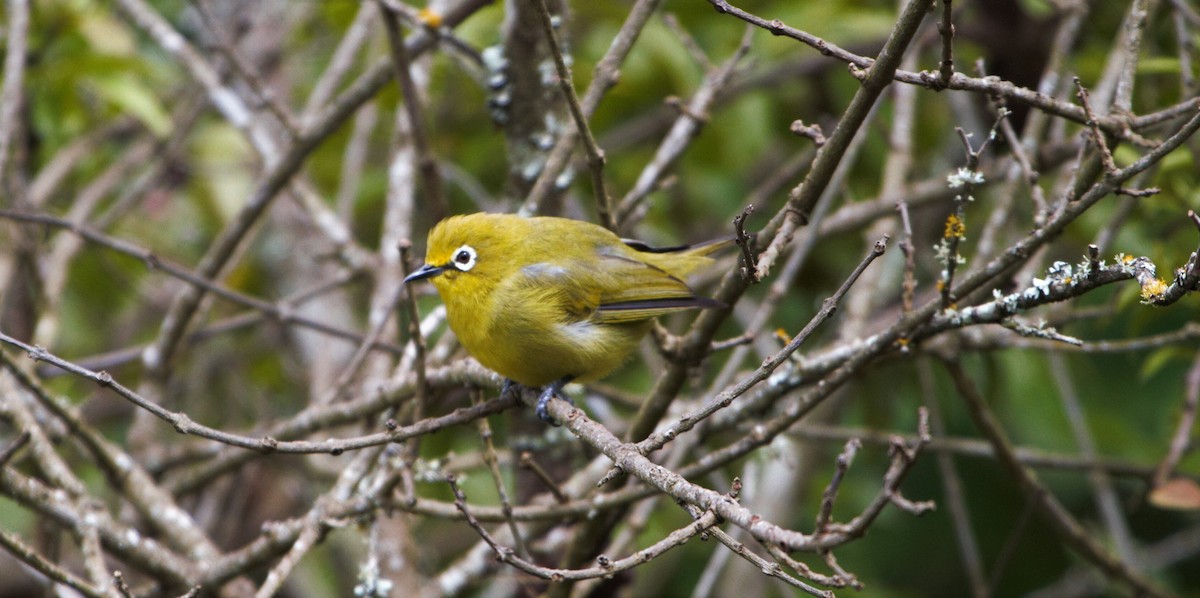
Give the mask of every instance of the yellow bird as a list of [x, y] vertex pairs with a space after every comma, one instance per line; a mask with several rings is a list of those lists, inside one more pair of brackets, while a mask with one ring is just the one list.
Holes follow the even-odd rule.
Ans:
[[695, 295], [682, 278], [713, 261], [706, 256], [732, 242], [726, 239], [694, 246], [653, 248], [641, 242], [622, 239], [601, 226], [571, 219], [478, 213], [447, 218], [436, 225], [429, 234], [425, 264], [405, 278], [405, 283], [430, 278], [446, 306], [449, 325], [467, 351], [486, 367], [506, 377], [505, 390], [514, 382], [530, 388], [544, 388], [536, 407], [538, 417], [553, 424], [546, 410], [547, 402], [571, 380], [590, 381], [605, 376], [625, 361], [648, 331], [654, 317], [686, 309], [721, 306], [721, 302]]

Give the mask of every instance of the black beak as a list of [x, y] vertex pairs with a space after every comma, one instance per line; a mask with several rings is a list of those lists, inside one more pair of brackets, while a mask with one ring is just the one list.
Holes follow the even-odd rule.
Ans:
[[407, 283], [436, 276], [442, 273], [445, 269], [445, 267], [426, 264], [422, 266], [422, 267], [408, 275], [403, 282]]

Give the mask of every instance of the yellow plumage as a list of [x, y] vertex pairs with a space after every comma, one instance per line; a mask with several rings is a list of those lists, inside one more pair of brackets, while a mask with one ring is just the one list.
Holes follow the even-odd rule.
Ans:
[[485, 366], [509, 379], [528, 387], [552, 386], [539, 404], [539, 415], [544, 417], [544, 401], [569, 380], [590, 381], [604, 376], [621, 364], [635, 349], [656, 316], [685, 309], [719, 305], [716, 301], [696, 296], [682, 280], [691, 272], [712, 262], [706, 255], [726, 245], [728, 241], [668, 249], [653, 249], [637, 242], [625, 241], [601, 226], [569, 219], [482, 213], [446, 218], [430, 231], [425, 265], [405, 280], [431, 279], [446, 306], [449, 325], [467, 351]]

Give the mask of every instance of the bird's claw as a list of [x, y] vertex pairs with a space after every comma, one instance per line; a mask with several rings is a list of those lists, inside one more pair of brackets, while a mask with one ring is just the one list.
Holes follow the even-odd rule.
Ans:
[[574, 404], [572, 400], [564, 394], [560, 394], [561, 386], [565, 385], [565, 381], [561, 384], [553, 384], [546, 387], [540, 395], [535, 407], [535, 413], [538, 418], [544, 422], [553, 426], [561, 426], [561, 423], [555, 420], [548, 412], [548, 405], [551, 399], [557, 395], [570, 404]]
[[562, 425], [552, 417], [548, 412], [548, 403], [554, 396], [554, 389], [548, 388], [540, 395], [536, 404], [535, 413], [539, 419], [546, 423], [556, 427]]

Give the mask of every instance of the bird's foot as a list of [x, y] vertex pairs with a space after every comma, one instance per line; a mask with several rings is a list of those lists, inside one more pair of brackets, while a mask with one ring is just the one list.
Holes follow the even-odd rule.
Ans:
[[563, 388], [573, 377], [564, 377], [564, 378], [554, 382], [546, 386], [540, 396], [536, 404], [535, 413], [540, 420], [553, 426], [559, 426], [562, 424], [552, 418], [548, 411], [548, 406], [549, 402], [555, 395], [573, 405], [574, 403], [568, 396], [561, 392]]
[[510, 392], [515, 393], [518, 399], [520, 398], [521, 390], [521, 384], [505, 377], [500, 394], [500, 398], [502, 399], [509, 395]]

